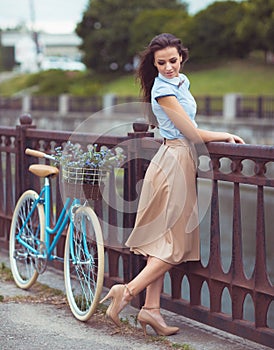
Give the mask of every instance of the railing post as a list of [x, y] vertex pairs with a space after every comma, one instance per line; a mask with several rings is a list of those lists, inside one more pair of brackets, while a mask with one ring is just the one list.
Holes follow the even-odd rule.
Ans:
[[239, 96], [240, 95], [233, 93], [228, 94], [224, 95], [223, 102], [223, 116], [225, 120], [233, 120], [236, 118], [237, 114], [237, 100]]
[[16, 198], [18, 198], [21, 193], [26, 190], [27, 186], [26, 182], [29, 163], [26, 159], [25, 154], [25, 149], [29, 146], [25, 135], [28, 128], [36, 128], [36, 126], [32, 124], [32, 118], [30, 114], [26, 113], [21, 115], [19, 119], [21, 124], [16, 126], [17, 137], [16, 138]]
[[261, 96], [259, 96], [257, 101], [258, 103], [257, 110], [259, 120], [261, 118], [263, 118], [263, 97]]
[[[125, 184], [127, 191], [125, 191], [126, 196], [125, 200], [129, 202], [136, 200], [136, 185], [143, 177], [143, 163], [140, 157], [141, 139], [144, 137], [154, 137], [154, 132], [148, 132], [149, 126], [144, 119], [137, 119], [133, 124], [133, 128], [134, 132], [127, 133], [132, 140], [130, 144], [129, 155], [130, 162], [127, 171], [125, 175]], [[133, 278], [144, 268], [145, 264], [143, 257], [131, 253], [129, 260], [129, 279]], [[124, 224], [126, 224], [126, 227], [134, 227], [135, 220], [137, 208], [135, 212], [129, 211], [133, 214], [127, 213], [124, 216]], [[144, 292], [139, 293], [137, 297], [133, 299], [132, 304], [135, 307], [140, 308], [144, 304], [145, 294], [145, 290]]]
[[113, 106], [114, 108], [116, 96], [114, 94], [110, 94], [110, 93], [103, 96], [103, 110], [105, 115], [112, 115], [113, 111]]
[[29, 95], [24, 95], [22, 98], [22, 113], [27, 113], [31, 111], [31, 96]]
[[69, 108], [69, 96], [67, 94], [63, 94], [59, 96], [59, 107], [58, 105], [59, 110], [59, 114], [62, 116], [66, 116], [68, 114]]
[[212, 114], [211, 107], [211, 98], [209, 96], [205, 96], [205, 114], [206, 116], [210, 116]]

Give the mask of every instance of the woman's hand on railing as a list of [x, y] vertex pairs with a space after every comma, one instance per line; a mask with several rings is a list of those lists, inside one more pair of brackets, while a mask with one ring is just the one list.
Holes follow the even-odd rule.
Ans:
[[237, 135], [232, 134], [228, 133], [226, 134], [228, 135], [226, 140], [225, 141], [229, 143], [234, 143], [245, 144], [244, 140], [240, 137]]

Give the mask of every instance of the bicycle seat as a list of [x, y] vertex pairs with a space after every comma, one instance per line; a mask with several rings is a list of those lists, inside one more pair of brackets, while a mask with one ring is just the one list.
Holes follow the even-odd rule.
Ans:
[[52, 176], [53, 177], [57, 176], [59, 173], [59, 171], [57, 167], [47, 165], [39, 164], [32, 164], [31, 166], [30, 164], [29, 171], [32, 173], [38, 176], [43, 178], [44, 177]]

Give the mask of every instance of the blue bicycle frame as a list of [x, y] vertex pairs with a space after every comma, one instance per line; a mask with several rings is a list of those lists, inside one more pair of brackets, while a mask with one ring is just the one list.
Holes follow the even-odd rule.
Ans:
[[[46, 247], [47, 255], [47, 260], [52, 260], [59, 258], [52, 254], [58, 242], [60, 237], [66, 226], [68, 222], [71, 218], [72, 213], [70, 208], [80, 203], [79, 199], [75, 199], [67, 198], [63, 208], [54, 227], [52, 229], [50, 226], [50, 216], [51, 212], [50, 201], [50, 188], [49, 179], [45, 177], [45, 183], [38, 197], [35, 201], [30, 212], [29, 212], [27, 217], [20, 230], [16, 237], [19, 243], [21, 244], [35, 254], [38, 253], [36, 249], [28, 244], [26, 241], [21, 238], [22, 234], [24, 231], [29, 220], [37, 206], [41, 204], [44, 205], [45, 221], [45, 240], [44, 242]], [[54, 234], [54, 239], [50, 245], [50, 236]], [[39, 237], [37, 237], [37, 242], [40, 242]]]

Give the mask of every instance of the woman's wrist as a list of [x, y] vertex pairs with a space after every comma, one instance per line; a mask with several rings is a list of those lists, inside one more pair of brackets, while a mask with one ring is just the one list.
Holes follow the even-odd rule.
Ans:
[[205, 143], [212, 142], [222, 142], [235, 143], [239, 143], [243, 144], [244, 142], [239, 136], [231, 134], [227, 132], [212, 131], [204, 130], [199, 129], [199, 132], [200, 136]]

